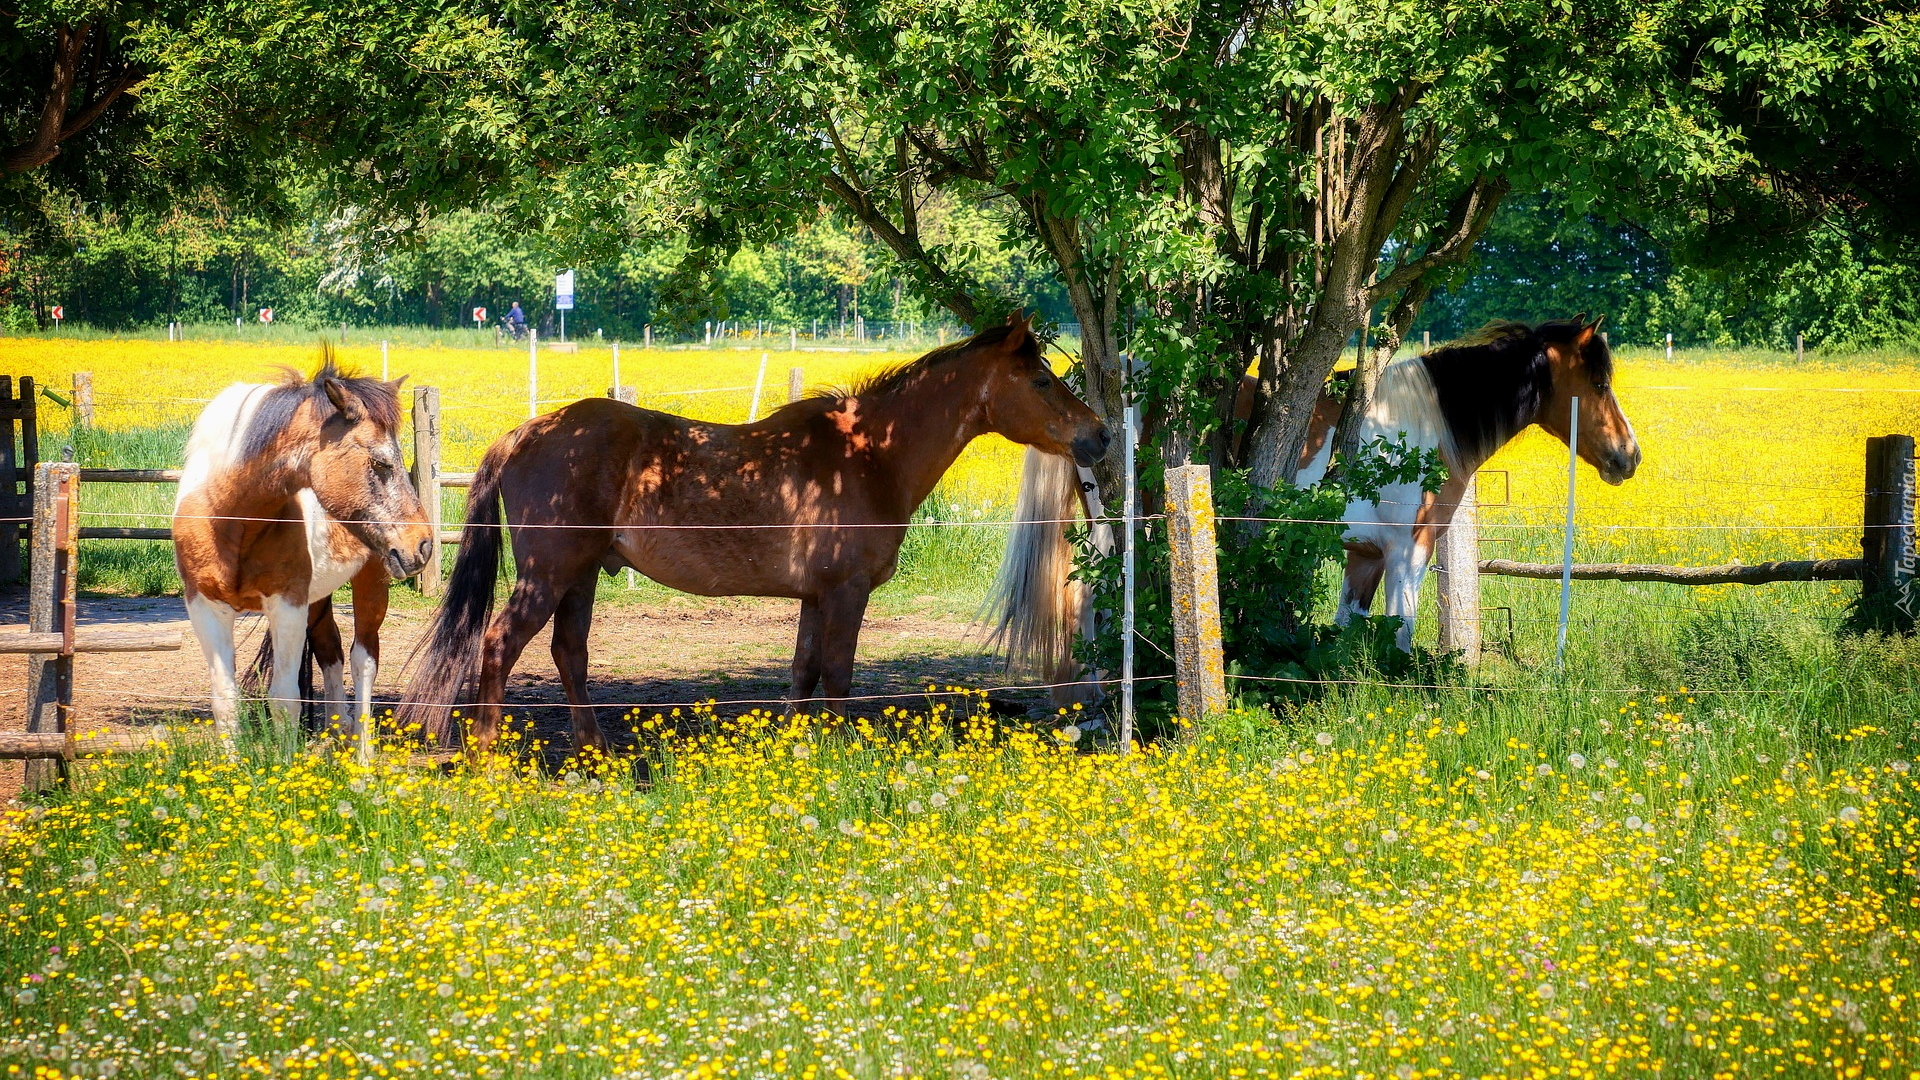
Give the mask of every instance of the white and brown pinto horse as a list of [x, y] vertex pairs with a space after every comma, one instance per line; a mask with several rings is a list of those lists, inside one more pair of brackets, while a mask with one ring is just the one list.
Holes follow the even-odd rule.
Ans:
[[[1420, 590], [1428, 563], [1471, 478], [1495, 452], [1533, 423], [1567, 441], [1572, 397], [1580, 398], [1579, 453], [1609, 484], [1621, 484], [1635, 473], [1641, 457], [1633, 431], [1612, 392], [1613, 358], [1598, 326], [1579, 317], [1533, 325], [1494, 322], [1468, 338], [1384, 367], [1359, 435], [1361, 446], [1379, 437], [1438, 452], [1450, 475], [1438, 493], [1426, 493], [1418, 483], [1386, 486], [1376, 502], [1355, 501], [1346, 508], [1346, 574], [1335, 622], [1341, 625], [1370, 610], [1380, 585], [1386, 585], [1385, 613], [1402, 619], [1395, 641], [1402, 650], [1410, 649]], [[1070, 653], [1074, 639], [1088, 633], [1093, 599], [1083, 583], [1070, 577], [1073, 561], [1062, 524], [1082, 503], [1083, 483], [1065, 458], [1029, 452], [1007, 551], [993, 589], [993, 642], [1006, 650], [1012, 666], [1056, 684], [1055, 703], [1092, 700], [1099, 693]], [[1324, 393], [1316, 408], [1295, 479], [1303, 486], [1322, 480], [1328, 468], [1333, 430], [1341, 411], [1341, 399]], [[1241, 420], [1251, 408], [1252, 379], [1243, 386]]]
[[291, 719], [299, 714], [299, 682], [309, 643], [323, 673], [327, 715], [346, 718], [342, 644], [330, 604], [334, 590], [351, 581], [355, 624], [352, 658], [355, 704], [350, 721], [363, 759], [371, 747], [371, 697], [379, 656], [378, 630], [386, 613], [390, 578], [410, 577], [435, 553], [435, 539], [406, 473], [397, 437], [399, 384], [343, 375], [326, 350], [311, 380], [291, 373], [279, 384], [235, 384], [216, 396], [197, 421], [189, 441], [172, 524], [188, 613], [210, 669], [215, 733], [228, 741], [236, 734], [240, 694], [235, 668], [235, 615], [246, 610], [265, 614], [271, 641], [270, 706], [279, 719]]
[[[1359, 434], [1360, 446], [1382, 437], [1391, 443], [1403, 435], [1408, 448], [1437, 451], [1449, 475], [1438, 493], [1427, 493], [1416, 483], [1383, 486], [1376, 501], [1352, 501], [1345, 512], [1347, 565], [1335, 621], [1340, 626], [1371, 610], [1376, 592], [1385, 584], [1384, 614], [1401, 618], [1396, 644], [1410, 651], [1422, 583], [1429, 561], [1463, 496], [1466, 484], [1491, 456], [1533, 423], [1567, 443], [1573, 398], [1580, 398], [1577, 453], [1608, 483], [1617, 486], [1633, 476], [1642, 458], [1634, 433], [1612, 390], [1613, 362], [1607, 342], [1583, 316], [1531, 326], [1515, 322], [1492, 323], [1469, 338], [1384, 367]], [[1318, 482], [1327, 472], [1334, 410], [1316, 410], [1317, 428], [1311, 433], [1296, 479], [1301, 486]]]

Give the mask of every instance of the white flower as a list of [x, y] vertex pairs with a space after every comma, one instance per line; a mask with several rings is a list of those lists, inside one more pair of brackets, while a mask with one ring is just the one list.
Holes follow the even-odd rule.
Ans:
[[24, 988], [15, 993], [14, 998], [15, 1004], [22, 1006], [28, 1006], [33, 1004], [37, 998], [37, 991], [31, 988]]
[[352, 817], [354, 814], [354, 807], [349, 803], [345, 801], [340, 801], [335, 808], [338, 815], [342, 817]]
[[1575, 752], [1568, 755], [1567, 761], [1570, 767], [1576, 770], [1583, 769], [1588, 762], [1584, 755], [1578, 752]]
[[944, 793], [936, 792], [929, 797], [929, 803], [933, 808], [938, 809], [945, 807], [949, 801], [948, 797]]
[[914, 815], [922, 814], [925, 808], [921, 802], [917, 800], [912, 800], [907, 803], [906, 808], [907, 813]]
[[1784, 843], [1788, 841], [1789, 835], [1786, 830], [1777, 828], [1771, 832], [1771, 838], [1777, 843]]
[[1056, 737], [1062, 741], [1070, 744], [1075, 743], [1081, 738], [1082, 732], [1078, 726], [1070, 724], [1063, 727], [1056, 733]]
[[1395, 843], [1399, 839], [1399, 835], [1397, 831], [1393, 829], [1386, 829], [1381, 834], [1381, 839], [1384, 843], [1391, 844]]
[[1625, 820], [1625, 825], [1628, 830], [1637, 831], [1642, 827], [1642, 819], [1636, 815], [1629, 815]]
[[817, 829], [819, 825], [818, 819], [814, 816], [809, 814], [801, 817], [798, 822], [801, 827], [808, 831], [813, 831]]
[[1491, 773], [1483, 769], [1481, 770], [1477, 770], [1475, 774], [1476, 778], [1482, 781], [1487, 781], [1491, 779]]
[[1556, 992], [1555, 988], [1552, 984], [1543, 982], [1535, 988], [1536, 995], [1545, 1000], [1550, 1000], [1554, 997]]
[[1903, 760], [1897, 760], [1890, 763], [1889, 768], [1895, 773], [1903, 775], [1907, 774], [1910, 769], [1910, 764]]
[[443, 998], [447, 998], [453, 996], [454, 992], [454, 988], [450, 983], [441, 982], [435, 988], [436, 995]]
[[1536, 772], [1538, 776], [1545, 777], [1552, 775], [1552, 766], [1546, 763], [1541, 763], [1536, 766]]
[[990, 936], [983, 932], [976, 932], [972, 937], [972, 943], [977, 948], [986, 948], [990, 943]]
[[1325, 732], [1316, 734], [1314, 742], [1321, 747], [1327, 747], [1332, 745], [1334, 741], [1334, 737], [1331, 733]]
[[857, 835], [858, 829], [856, 825], [849, 819], [841, 819], [837, 827], [842, 834], [850, 836]]
[[1847, 806], [1841, 809], [1836, 817], [1842, 822], [1851, 825], [1856, 823], [1860, 820], [1861, 812], [1857, 807]]
[[803, 743], [796, 743], [792, 748], [791, 754], [795, 759], [802, 760], [809, 758], [812, 754], [812, 748], [809, 744]]

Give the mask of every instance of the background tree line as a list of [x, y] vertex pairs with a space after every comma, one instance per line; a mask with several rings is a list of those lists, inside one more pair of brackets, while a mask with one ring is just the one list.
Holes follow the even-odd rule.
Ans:
[[[46, 328], [49, 305], [64, 304], [68, 321], [113, 330], [254, 318], [261, 306], [290, 323], [466, 327], [474, 305], [496, 317], [517, 299], [536, 322], [551, 318], [554, 256], [539, 239], [482, 210], [446, 211], [406, 231], [363, 214], [329, 211], [309, 192], [290, 221], [243, 214], [207, 193], [162, 212], [91, 210], [56, 202], [66, 213], [15, 215], [0, 227], [0, 327], [16, 333]], [[1438, 286], [1409, 330], [1444, 341], [1497, 318], [1541, 320], [1579, 311], [1606, 313], [1615, 342], [1655, 344], [1672, 332], [1676, 344], [1786, 348], [1802, 333], [1810, 347], [1837, 350], [1920, 344], [1920, 272], [1912, 260], [1883, 257], [1868, 243], [1832, 226], [1807, 230], [1790, 257], [1747, 268], [1689, 261], [1645, 226], [1570, 211], [1546, 197], [1511, 198], [1498, 211], [1454, 284]], [[688, 255], [687, 242], [635, 242], [611, 260], [578, 267], [576, 325], [631, 338], [651, 322], [661, 334], [725, 318], [834, 329], [857, 317], [873, 321], [944, 319], [949, 315], [907, 287], [891, 253], [867, 232], [825, 212], [805, 231], [737, 250], [714, 272], [689, 283], [679, 272]], [[946, 226], [970, 234], [975, 275], [1010, 295], [1023, 296], [1048, 322], [1071, 322], [1072, 312], [1056, 274], [999, 245], [990, 211], [968, 206]]]

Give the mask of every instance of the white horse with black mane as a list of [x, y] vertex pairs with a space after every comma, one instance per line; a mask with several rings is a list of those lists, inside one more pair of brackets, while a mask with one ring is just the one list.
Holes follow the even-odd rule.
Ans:
[[[320, 367], [310, 380], [292, 372], [279, 384], [235, 384], [218, 395], [198, 418], [188, 444], [172, 525], [187, 611], [211, 672], [214, 731], [225, 740], [236, 735], [240, 696], [235, 667], [235, 617], [245, 610], [265, 613], [271, 644], [270, 708], [279, 718], [299, 715], [301, 673], [309, 644], [323, 674], [327, 715], [344, 719], [364, 758], [369, 749], [371, 697], [379, 656], [378, 630], [386, 613], [390, 578], [408, 578], [435, 555], [436, 539], [406, 474], [397, 437], [399, 383], [349, 376], [336, 369], [330, 350], [323, 349]], [[352, 582], [355, 630], [352, 654], [355, 707], [347, 717], [341, 636], [332, 613], [332, 593]]]
[[[1471, 477], [1501, 448], [1534, 423], [1567, 443], [1574, 397], [1580, 398], [1577, 453], [1611, 485], [1632, 478], [1642, 458], [1633, 431], [1612, 390], [1613, 359], [1607, 342], [1583, 316], [1537, 324], [1494, 322], [1467, 338], [1384, 367], [1358, 437], [1363, 446], [1378, 438], [1438, 454], [1449, 476], [1438, 492], [1426, 492], [1418, 482], [1383, 486], [1374, 501], [1354, 500], [1345, 510], [1347, 563], [1335, 623], [1342, 625], [1371, 610], [1377, 591], [1385, 584], [1384, 613], [1401, 619], [1395, 643], [1410, 651], [1423, 575]], [[1015, 666], [1059, 683], [1083, 677], [1070, 649], [1091, 616], [1091, 599], [1082, 583], [1068, 578], [1073, 562], [1062, 521], [1074, 515], [1081, 493], [1070, 461], [1029, 452], [1012, 534], [994, 587], [995, 637]], [[1338, 400], [1324, 395], [1299, 462], [1296, 482], [1304, 486], [1323, 480], [1330, 462], [1333, 429], [1340, 412]], [[1088, 696], [1057, 692], [1056, 701]]]

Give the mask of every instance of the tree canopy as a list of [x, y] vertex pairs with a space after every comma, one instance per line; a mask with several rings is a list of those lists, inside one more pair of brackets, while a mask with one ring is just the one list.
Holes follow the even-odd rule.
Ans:
[[[1509, 193], [1549, 193], [1574, 211], [1677, 221], [1674, 234], [1729, 256], [1837, 219], [1884, 237], [1906, 230], [1914, 151], [1916, 23], [1913, 0], [1625, 0], [1196, 2], [1192, 0], [840, 0], [822, 5], [763, 0], [724, 7], [660, 0], [622, 4], [316, 0], [227, 0], [192, 10], [176, 33], [143, 35], [141, 101], [160, 153], [234, 161], [273, 159], [324, 170], [333, 189], [397, 218], [483, 202], [538, 230], [561, 252], [609, 252], [644, 237], [684, 239], [686, 274], [717, 273], [736, 249], [811, 225], [824, 203], [882, 243], [914, 290], [968, 322], [989, 322], [1025, 298], [1000, 293], [969, 264], [971, 246], [928, 225], [934, 203], [984, 207], [1005, 247], [1052, 268], [1083, 330], [1082, 369], [1090, 401], [1116, 419], [1123, 393], [1122, 350], [1146, 362], [1133, 387], [1170, 454], [1248, 468], [1261, 486], [1287, 477], [1312, 404], [1345, 345], [1368, 324], [1377, 343], [1354, 386], [1349, 413], [1364, 405], [1371, 377], [1439, 286], [1451, 285]], [[1232, 393], [1251, 370], [1259, 396], [1246, 432], [1231, 431]]]

